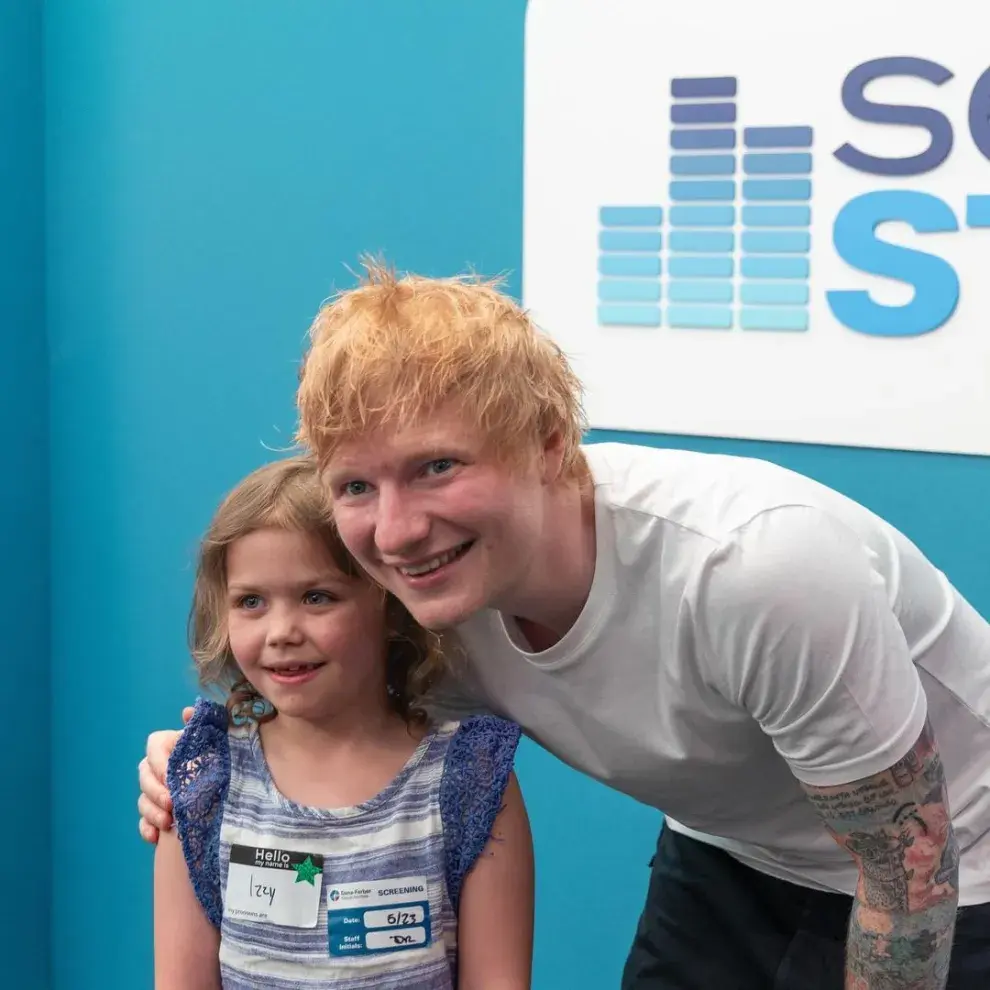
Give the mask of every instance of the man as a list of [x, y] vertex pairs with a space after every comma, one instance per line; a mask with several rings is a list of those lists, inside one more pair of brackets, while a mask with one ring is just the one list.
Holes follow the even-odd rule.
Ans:
[[[761, 461], [614, 445], [581, 446], [580, 386], [560, 351], [493, 284], [403, 277], [371, 265], [366, 281], [325, 306], [315, 321], [299, 391], [300, 437], [321, 460], [341, 537], [362, 565], [428, 628], [453, 631], [463, 657], [437, 695], [438, 704], [488, 707], [519, 722], [530, 737], [577, 769], [666, 813], [648, 897], [623, 978], [623, 987], [687, 990], [945, 988], [961, 990], [990, 987], [990, 627], [905, 537], [866, 509], [806, 478]], [[141, 768], [143, 835], [152, 841], [169, 822], [161, 779], [176, 733], [154, 733]]]

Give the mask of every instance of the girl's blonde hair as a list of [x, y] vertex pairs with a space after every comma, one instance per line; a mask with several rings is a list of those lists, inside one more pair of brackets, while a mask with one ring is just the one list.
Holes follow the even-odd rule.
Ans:
[[[228, 693], [228, 709], [234, 718], [264, 721], [275, 714], [242, 675], [230, 650], [226, 617], [228, 609], [226, 571], [228, 547], [236, 540], [258, 529], [274, 527], [307, 533], [320, 540], [338, 569], [350, 578], [370, 581], [343, 545], [332, 520], [328, 499], [313, 458], [307, 455], [287, 458], [264, 466], [248, 475], [223, 499], [201, 543], [189, 624], [190, 645], [202, 686], [219, 686]], [[383, 589], [388, 643], [386, 680], [390, 707], [408, 721], [421, 721], [426, 717], [419, 701], [445, 668], [439, 637], [417, 625], [401, 603]]]

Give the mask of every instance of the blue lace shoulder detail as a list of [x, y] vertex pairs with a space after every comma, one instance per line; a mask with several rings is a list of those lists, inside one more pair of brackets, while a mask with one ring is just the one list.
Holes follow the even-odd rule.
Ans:
[[211, 923], [219, 929], [222, 919], [222, 900], [219, 855], [219, 845], [224, 806], [229, 786], [231, 771], [227, 712], [223, 705], [199, 699], [192, 718], [182, 733], [169, 761], [166, 780], [173, 803], [173, 816], [194, 891]]
[[450, 741], [441, 780], [439, 798], [445, 845], [447, 889], [454, 911], [458, 911], [460, 894], [464, 879], [474, 865], [491, 836], [496, 817], [500, 810], [520, 737], [520, 728], [515, 724], [493, 716], [474, 716], [463, 721]]

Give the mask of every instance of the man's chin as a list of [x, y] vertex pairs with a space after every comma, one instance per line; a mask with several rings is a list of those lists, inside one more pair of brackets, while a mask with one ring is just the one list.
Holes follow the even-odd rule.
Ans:
[[479, 611], [480, 607], [471, 607], [469, 603], [463, 602], [444, 601], [426, 602], [420, 601], [404, 602], [414, 620], [422, 627], [432, 632], [441, 633], [460, 625]]
[[451, 629], [462, 623], [467, 616], [462, 616], [459, 612], [456, 616], [440, 611], [428, 609], [420, 612], [411, 611], [413, 619], [426, 630], [437, 633], [442, 633]]

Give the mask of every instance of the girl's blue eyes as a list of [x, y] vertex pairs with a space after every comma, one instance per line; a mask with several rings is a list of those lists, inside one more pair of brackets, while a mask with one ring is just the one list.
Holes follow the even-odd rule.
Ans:
[[325, 592], [319, 591], [310, 591], [303, 597], [307, 604], [316, 605], [321, 605], [328, 604], [334, 600], [333, 596]]
[[[312, 590], [305, 593], [303, 597], [304, 604], [314, 606], [321, 606], [330, 604], [337, 600], [335, 596], [325, 591]], [[241, 596], [237, 601], [238, 608], [250, 611], [259, 609], [264, 603], [262, 596], [254, 594]]]

